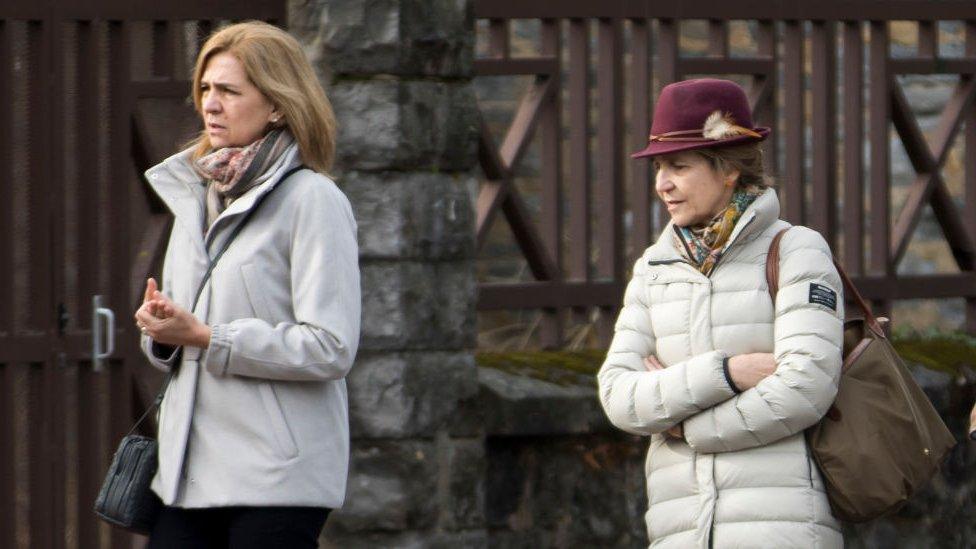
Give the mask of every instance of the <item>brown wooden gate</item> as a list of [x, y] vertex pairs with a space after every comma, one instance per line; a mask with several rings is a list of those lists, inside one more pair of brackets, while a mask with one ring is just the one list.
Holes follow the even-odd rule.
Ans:
[[[628, 162], [626, 152], [645, 148], [655, 90], [683, 78], [712, 75], [743, 80], [760, 124], [774, 127], [774, 137], [766, 142], [768, 160], [779, 181], [784, 218], [821, 231], [875, 310], [889, 312], [894, 300], [965, 298], [966, 331], [976, 332], [976, 4], [962, 0], [832, 1], [602, 0], [474, 0], [481, 52], [474, 64], [478, 77], [531, 77], [507, 128], [490, 127], [490, 116], [483, 116], [479, 158], [485, 175], [477, 205], [477, 242], [483, 247], [497, 218], [506, 219], [532, 279], [517, 272], [479, 284], [480, 311], [540, 311], [526, 331], [538, 326], [541, 347], [572, 346], [592, 323], [600, 346], [608, 343], [631, 265], [669, 220], [653, 196], [649, 162]], [[928, 206], [955, 262], [950, 272], [922, 273], [904, 272], [906, 251]], [[942, 75], [957, 80], [933, 130], [923, 127], [916, 118], [899, 78], [909, 75]], [[916, 176], [897, 210], [890, 155], [893, 140], [899, 141]], [[960, 189], [953, 195], [943, 173], [954, 145], [965, 146]], [[894, 22], [913, 25], [918, 36], [911, 51], [893, 51], [891, 33]], [[750, 48], [730, 48], [733, 27], [755, 38]], [[704, 31], [685, 45], [680, 27], [694, 24]], [[953, 52], [943, 23], [956, 25], [958, 49]], [[486, 265], [512, 260], [491, 255], [490, 245], [482, 255]], [[498, 109], [489, 96], [480, 109]], [[513, 35], [513, 28], [531, 28], [536, 31]]]
[[[188, 98], [190, 71], [200, 40], [226, 21], [253, 19], [284, 23], [285, 0], [205, 1], [113, 0], [5, 0], [0, 6], [0, 235], [0, 457], [0, 548], [122, 547], [137, 541], [98, 522], [90, 509], [115, 445], [158, 387], [159, 376], [154, 376], [137, 350], [137, 335], [131, 319], [147, 274], [157, 273], [170, 219], [142, 181], [141, 171], [175, 151], [178, 142], [191, 137], [196, 125]], [[104, 306], [115, 311], [115, 352], [100, 371], [92, 370], [92, 296], [104, 295]]]

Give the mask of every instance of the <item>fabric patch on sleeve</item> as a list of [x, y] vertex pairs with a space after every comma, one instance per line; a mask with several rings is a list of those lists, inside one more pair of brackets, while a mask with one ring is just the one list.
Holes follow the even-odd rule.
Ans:
[[816, 283], [810, 283], [809, 302], [822, 305], [836, 312], [837, 300], [836, 292], [827, 286]]

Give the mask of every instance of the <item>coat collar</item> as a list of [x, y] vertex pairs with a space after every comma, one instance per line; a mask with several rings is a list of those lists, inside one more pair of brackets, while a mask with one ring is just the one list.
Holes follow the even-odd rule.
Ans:
[[187, 232], [206, 254], [206, 247], [220, 228], [227, 224], [227, 220], [243, 214], [252, 208], [259, 197], [267, 193], [286, 171], [300, 164], [300, 158], [297, 143], [292, 143], [263, 175], [259, 176], [260, 183], [230, 204], [215, 221], [211, 227], [204, 233], [204, 218], [206, 187], [201, 177], [192, 166], [192, 148], [182, 151], [170, 157], [145, 172], [146, 180], [174, 215], [177, 222], [182, 224]]
[[[758, 196], [742, 215], [729, 238], [726, 249], [740, 242], [747, 242], [761, 233], [779, 218], [780, 206], [775, 190], [768, 187], [762, 194]], [[673, 222], [669, 222], [664, 229], [658, 239], [645, 253], [644, 257], [646, 261], [654, 263], [667, 263], [684, 260], [674, 246], [671, 234], [674, 229]]]

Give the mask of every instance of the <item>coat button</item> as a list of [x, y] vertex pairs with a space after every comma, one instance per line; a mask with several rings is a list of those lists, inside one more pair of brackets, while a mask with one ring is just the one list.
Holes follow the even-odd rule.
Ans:
[[658, 274], [656, 273], [652, 273], [651, 275], [651, 279], [654, 280], [656, 280], [658, 278]]

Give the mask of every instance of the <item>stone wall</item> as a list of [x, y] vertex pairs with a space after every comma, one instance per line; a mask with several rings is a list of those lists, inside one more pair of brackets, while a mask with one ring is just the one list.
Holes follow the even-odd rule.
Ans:
[[456, 422], [458, 402], [477, 392], [476, 371], [472, 354], [475, 338], [475, 292], [472, 193], [477, 143], [476, 104], [472, 88], [473, 19], [469, 2], [462, 0], [293, 0], [289, 7], [289, 28], [302, 42], [332, 100], [340, 126], [336, 179], [350, 200], [358, 221], [363, 294], [363, 329], [359, 356], [349, 378], [352, 444], [352, 462], [346, 506], [329, 519], [321, 544], [326, 547], [475, 547], [486, 545], [483, 498], [484, 443], [481, 432]]
[[[479, 379], [481, 387], [477, 401], [486, 435], [486, 515], [489, 531], [489, 547], [496, 549], [518, 549], [588, 547], [644, 547], [648, 544], [642, 519], [647, 505], [643, 468], [645, 441], [615, 430], [607, 421], [596, 397], [595, 379], [591, 372], [550, 365], [535, 369], [539, 357], [537, 353], [526, 353], [518, 357], [501, 355], [480, 357]], [[587, 356], [590, 371], [600, 364], [600, 356]], [[576, 358], [562, 363], [581, 362]]]
[[[642, 548], [647, 545], [643, 514], [646, 508], [643, 462], [648, 440], [621, 433], [610, 426], [600, 410], [593, 374], [601, 363], [599, 353], [586, 356], [566, 352], [561, 360], [552, 358], [557, 354], [529, 352], [479, 356], [481, 389], [478, 400], [488, 419], [482, 422], [486, 430], [487, 466], [486, 513], [489, 530], [489, 547], [503, 549], [594, 547]], [[896, 349], [910, 365], [915, 376], [960, 443], [954, 448], [938, 474], [896, 514], [864, 524], [844, 524], [845, 542], [850, 549], [976, 547], [976, 444], [966, 438], [969, 411], [976, 399], [976, 340], [960, 336], [940, 337], [904, 336], [896, 339]], [[573, 366], [569, 369], [551, 366], [554, 361]]]

